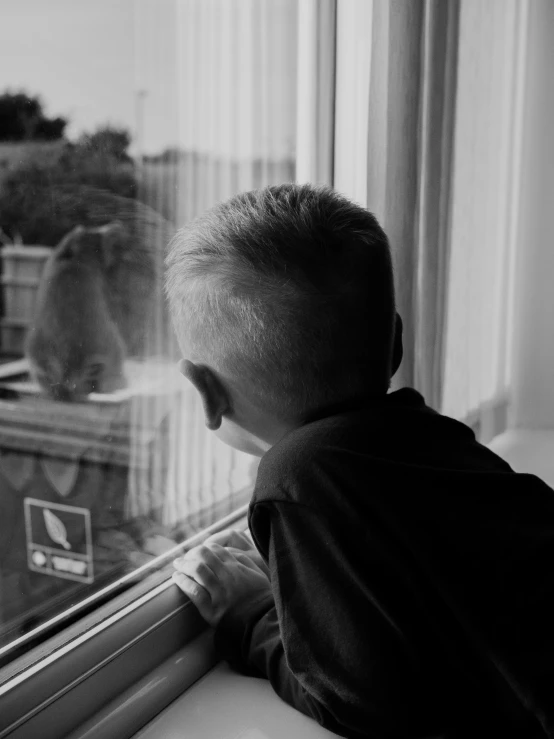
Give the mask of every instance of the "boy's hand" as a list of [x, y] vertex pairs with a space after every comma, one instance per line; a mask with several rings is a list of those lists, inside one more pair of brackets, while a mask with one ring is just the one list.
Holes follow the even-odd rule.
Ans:
[[226, 548], [215, 542], [211, 542], [192, 549], [183, 556], [174, 561], [177, 571], [172, 578], [198, 609], [201, 615], [210, 626], [215, 627], [229, 608], [240, 601], [254, 594], [265, 591], [270, 587], [268, 577], [243, 550]]
[[212, 543], [216, 543], [236, 553], [240, 550], [247, 554], [264, 573], [269, 577], [269, 569], [254, 544], [249, 532], [244, 532], [234, 529], [227, 529], [212, 535], [205, 540], [204, 544], [208, 546]]

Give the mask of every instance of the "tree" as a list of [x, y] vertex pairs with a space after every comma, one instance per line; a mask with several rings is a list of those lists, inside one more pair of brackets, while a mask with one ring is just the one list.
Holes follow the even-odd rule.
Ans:
[[84, 152], [98, 156], [107, 156], [112, 157], [116, 160], [129, 163], [131, 159], [127, 151], [131, 141], [130, 133], [125, 129], [108, 126], [99, 129], [95, 132], [91, 134], [83, 134], [78, 143]]
[[137, 194], [137, 184], [133, 161], [126, 152], [132, 138], [125, 130], [108, 127], [99, 128], [95, 133], [83, 135], [75, 144], [68, 142], [54, 155], [50, 152], [36, 152], [6, 176], [0, 188], [0, 228], [13, 239], [20, 234], [24, 243], [55, 246], [62, 237], [76, 225], [87, 225], [91, 207], [97, 202], [102, 202], [111, 195], [135, 199]]
[[45, 116], [40, 99], [36, 96], [32, 97], [24, 93], [7, 93], [0, 95], [0, 141], [35, 141], [40, 140], [49, 141], [63, 138], [67, 120], [60, 117], [50, 119]]

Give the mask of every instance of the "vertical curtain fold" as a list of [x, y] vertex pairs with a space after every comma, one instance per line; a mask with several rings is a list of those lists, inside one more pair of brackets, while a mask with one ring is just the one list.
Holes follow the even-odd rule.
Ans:
[[337, 19], [337, 0], [298, 0], [298, 21], [297, 56], [298, 60], [296, 142], [296, 181], [331, 185], [333, 181], [335, 125], [335, 62]]
[[368, 125], [368, 208], [376, 214], [388, 234], [392, 247], [398, 310], [404, 322], [404, 359], [392, 385], [393, 389], [408, 385], [420, 389], [432, 406], [440, 407], [442, 386], [450, 214], [451, 162], [455, 100], [459, 0], [374, 0], [373, 10], [369, 116]]
[[442, 409], [448, 415], [463, 419], [483, 419], [482, 434], [487, 414], [485, 407], [505, 403], [509, 387], [507, 352], [512, 330], [511, 289], [520, 205], [517, 190], [519, 186], [522, 133], [521, 118], [525, 106], [522, 95], [522, 50], [525, 46], [522, 34], [526, 3], [522, 0], [464, 0], [460, 5], [456, 83], [456, 122], [454, 136], [453, 196], [451, 209], [450, 262], [448, 273], [448, 327], [446, 339], [446, 365], [443, 378]]
[[[147, 162], [150, 187], [144, 190], [145, 200], [158, 211], [167, 212], [173, 226], [178, 228], [218, 202], [246, 190], [294, 180], [296, 161], [296, 95], [298, 39], [298, 0], [180, 0], [173, 5], [174, 27], [175, 86], [172, 111], [176, 124], [176, 146], [167, 155]], [[128, 504], [129, 516], [152, 515], [168, 526], [221, 509], [221, 504], [237, 505], [232, 497], [252, 481], [252, 458], [227, 447], [205, 428], [201, 405], [194, 389], [178, 378], [170, 352], [157, 345], [160, 329], [155, 332], [151, 354], [164, 357], [157, 367], [148, 355], [148, 376], [159, 380], [156, 398], [137, 396], [131, 407], [131, 457]], [[158, 57], [150, 48], [149, 25], [155, 23], [157, 4], [152, 0], [141, 5], [143, 34], [137, 41], [138, 55], [155, 65]], [[331, 18], [335, 0], [325, 0], [322, 22]], [[166, 240], [157, 244], [161, 276]], [[166, 444], [168, 451], [162, 462], [161, 450]], [[141, 72], [145, 76], [149, 66], [143, 62]], [[168, 204], [168, 188], [173, 196]], [[152, 182], [154, 170], [159, 177]]]
[[416, 277], [414, 383], [432, 407], [441, 408], [445, 360], [448, 274], [450, 248], [451, 216], [451, 201], [453, 188], [454, 124], [455, 117], [459, 18], [459, 0], [425, 0], [422, 42], [421, 83], [419, 130], [418, 195], [416, 215], [416, 228], [417, 273]]
[[375, 0], [371, 42], [372, 46], [368, 136], [368, 206], [378, 217], [390, 239], [396, 278], [397, 307], [404, 323], [404, 360], [393, 381], [393, 389], [407, 385], [413, 385], [415, 348], [414, 279], [417, 248], [415, 226], [417, 194], [418, 146], [417, 136], [421, 70], [421, 39], [423, 15], [423, 0]]

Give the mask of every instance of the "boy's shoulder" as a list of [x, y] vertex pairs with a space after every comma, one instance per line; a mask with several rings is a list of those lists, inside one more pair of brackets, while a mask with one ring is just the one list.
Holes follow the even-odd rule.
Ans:
[[379, 401], [363, 398], [339, 405], [326, 408], [311, 417], [303, 424], [288, 433], [263, 456], [259, 466], [255, 494], [256, 501], [267, 500], [309, 503], [311, 499], [311, 491], [317, 490], [317, 505], [321, 507], [321, 497], [325, 490], [334, 489], [334, 481], [356, 478], [357, 471], [362, 485], [367, 482], [367, 474], [370, 470], [376, 449], [390, 444], [390, 440], [399, 424], [417, 425], [417, 417], [421, 412], [439, 416], [426, 406], [422, 396], [414, 390], [405, 389], [389, 394]]
[[262, 457], [258, 470], [255, 489], [255, 502], [263, 500], [303, 503], [309, 504], [309, 492], [317, 488], [319, 497], [328, 486], [327, 468], [340, 466], [341, 451], [349, 451], [365, 433], [364, 411], [360, 409], [330, 414], [310, 421], [289, 432]]
[[473, 432], [465, 425], [442, 415], [427, 406], [421, 394], [409, 387], [386, 394], [382, 399], [363, 398], [327, 407], [309, 417], [306, 422], [289, 432], [262, 457], [259, 470], [283, 473], [305, 468], [323, 455], [342, 450], [368, 450], [368, 444], [373, 448], [389, 444], [394, 440], [400, 443], [412, 443], [422, 432], [426, 436], [435, 435], [439, 427], [442, 434], [446, 431], [451, 438], [475, 439]]
[[511, 470], [507, 464], [491, 451], [477, 442], [473, 431], [464, 424], [441, 414], [428, 407], [420, 393], [409, 387], [390, 393], [378, 402], [368, 400], [328, 409], [287, 434], [263, 456], [259, 466], [253, 502], [272, 501], [303, 503], [321, 508], [326, 498], [334, 508], [339, 499], [350, 493], [356, 497], [380, 480], [390, 480], [394, 486], [402, 475], [424, 482], [434, 476], [457, 478], [462, 470], [477, 472]]

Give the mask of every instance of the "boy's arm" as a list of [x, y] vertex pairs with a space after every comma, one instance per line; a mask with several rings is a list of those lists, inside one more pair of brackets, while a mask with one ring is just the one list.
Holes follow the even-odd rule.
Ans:
[[339, 547], [318, 515], [308, 508], [294, 503], [263, 503], [255, 506], [252, 516], [253, 534], [266, 528], [269, 551], [264, 553], [268, 557], [273, 592], [261, 593], [236, 605], [225, 614], [216, 630], [216, 646], [219, 652], [235, 669], [246, 674], [268, 678], [277, 694], [286, 702], [315, 719], [323, 726], [342, 735], [386, 739], [390, 737], [415, 736], [425, 710], [420, 677], [408, 658], [402, 635], [377, 604], [368, 607], [372, 597], [358, 577], [361, 564], [353, 571], [344, 560]]

